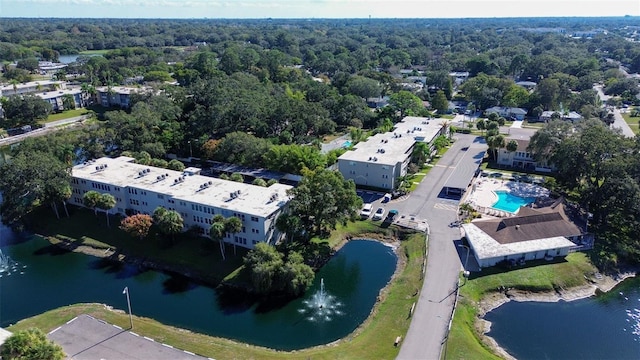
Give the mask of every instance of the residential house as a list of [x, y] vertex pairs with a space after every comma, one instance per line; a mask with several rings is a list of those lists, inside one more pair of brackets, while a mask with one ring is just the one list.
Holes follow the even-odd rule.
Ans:
[[530, 91], [534, 89], [537, 85], [537, 83], [530, 81], [519, 81], [515, 83], [517, 85], [523, 87], [528, 90]]
[[69, 202], [83, 207], [83, 195], [90, 190], [113, 195], [117, 204], [107, 213], [114, 214], [132, 214], [137, 213], [152, 214], [158, 206], [179, 212], [183, 219], [184, 230], [196, 226], [202, 230], [203, 236], [208, 236], [213, 216], [220, 215], [227, 217], [235, 216], [243, 222], [241, 232], [234, 234], [227, 233], [223, 240], [247, 248], [252, 248], [259, 242], [274, 244], [282, 237], [275, 225], [277, 217], [285, 210], [290, 199], [286, 192], [291, 186], [277, 183], [265, 188], [258, 186], [219, 179], [200, 175], [200, 168], [188, 168], [181, 172], [148, 166], [135, 163], [133, 158], [123, 156], [114, 159], [106, 157], [76, 165], [72, 170], [72, 195]]
[[583, 117], [578, 113], [574, 111], [569, 112], [547, 111], [543, 111], [538, 119], [541, 121], [548, 122], [553, 118], [555, 113], [559, 119], [573, 122], [581, 120]]
[[493, 113], [495, 113], [502, 117], [509, 119], [524, 120], [528, 110], [521, 108], [495, 106], [485, 110], [486, 115]]
[[431, 144], [436, 137], [446, 133], [446, 128], [440, 120], [418, 117], [405, 117], [401, 122], [397, 123], [392, 131], [375, 135], [355, 145], [353, 149], [346, 152], [338, 158], [338, 169], [345, 179], [351, 179], [358, 185], [387, 190], [391, 190], [397, 187], [397, 178], [407, 175], [407, 170], [415, 144], [419, 142], [425, 142]]
[[366, 101], [368, 107], [371, 108], [375, 109], [382, 108], [388, 105], [389, 96], [385, 96], [383, 97], [379, 97], [367, 98]]
[[473, 221], [462, 226], [470, 248], [480, 268], [493, 266], [503, 261], [517, 263], [515, 262], [543, 259], [549, 260], [567, 255], [571, 250], [576, 249], [590, 241], [591, 237], [577, 225], [569, 219], [565, 212], [563, 205], [557, 203], [549, 207], [537, 209], [521, 207], [517, 216], [513, 217]]

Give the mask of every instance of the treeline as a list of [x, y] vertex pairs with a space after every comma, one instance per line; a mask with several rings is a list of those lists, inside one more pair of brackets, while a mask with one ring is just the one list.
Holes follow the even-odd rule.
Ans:
[[584, 121], [574, 124], [554, 119], [532, 137], [529, 149], [538, 160], [553, 164], [558, 168], [556, 176], [557, 185], [554, 190], [559, 191], [580, 204], [581, 208], [592, 215], [588, 223], [590, 232], [596, 233], [596, 250], [593, 257], [595, 262], [607, 268], [616, 268], [621, 265], [640, 263], [640, 138], [630, 139], [611, 129], [599, 121]]

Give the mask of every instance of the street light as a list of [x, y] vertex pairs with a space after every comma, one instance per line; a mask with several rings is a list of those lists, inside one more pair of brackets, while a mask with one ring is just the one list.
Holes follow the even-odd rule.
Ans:
[[466, 255], [464, 264], [463, 269], [463, 277], [465, 278], [465, 282], [460, 286], [464, 286], [466, 283], [470, 274], [471, 273], [467, 270], [467, 266], [470, 252], [470, 247], [467, 246], [463, 244], [459, 244], [458, 246], [460, 247], [464, 247], [466, 250]]
[[194, 157], [193, 156], [192, 149], [191, 141], [188, 141], [190, 152], [190, 158]]
[[127, 301], [129, 313], [130, 321], [130, 329], [133, 329], [132, 314], [130, 300], [129, 292], [128, 287], [125, 287], [123, 291], [123, 294], [126, 294]]

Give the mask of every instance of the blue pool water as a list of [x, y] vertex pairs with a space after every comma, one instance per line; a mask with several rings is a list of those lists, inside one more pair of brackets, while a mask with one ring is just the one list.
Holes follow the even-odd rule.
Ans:
[[351, 147], [352, 143], [352, 142], [348, 140], [344, 142], [342, 146], [343, 148], [347, 148]]
[[525, 206], [532, 203], [537, 199], [534, 197], [523, 197], [512, 195], [511, 193], [504, 191], [496, 191], [497, 197], [498, 195], [498, 200], [492, 207], [496, 209], [510, 212], [515, 213], [521, 206]]

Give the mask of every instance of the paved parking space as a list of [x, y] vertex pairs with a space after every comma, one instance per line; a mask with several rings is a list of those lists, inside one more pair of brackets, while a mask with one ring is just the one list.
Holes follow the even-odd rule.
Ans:
[[380, 200], [384, 197], [384, 193], [377, 192], [364, 190], [357, 190], [357, 195], [361, 197], [363, 199], [363, 203], [373, 203]]
[[131, 331], [107, 323], [87, 315], [80, 315], [48, 334], [48, 338], [61, 346], [69, 359], [80, 360], [84, 359], [91, 360], [97, 359], [140, 360], [172, 360], [183, 359], [192, 360], [196, 359], [203, 360], [208, 359], [189, 352], [177, 349], [165, 344], [159, 343], [149, 338], [140, 336]]

